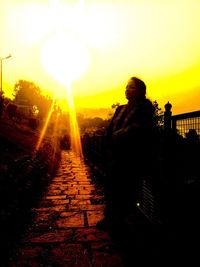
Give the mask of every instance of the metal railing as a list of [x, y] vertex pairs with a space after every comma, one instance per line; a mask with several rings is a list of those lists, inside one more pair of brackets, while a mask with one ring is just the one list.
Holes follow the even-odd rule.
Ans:
[[[176, 220], [180, 220], [176, 214], [183, 216], [188, 213], [195, 213], [195, 208], [197, 204], [197, 195], [199, 194], [200, 186], [200, 174], [198, 165], [200, 161], [200, 110], [171, 116], [171, 106], [168, 102], [165, 113], [164, 138], [158, 147], [160, 155], [157, 159], [157, 167], [161, 169], [161, 173], [157, 175], [157, 182], [153, 183], [144, 177], [141, 187], [139, 208], [150, 221], [154, 223], [166, 222], [171, 223]], [[187, 211], [185, 207], [189, 207]]]
[[186, 134], [190, 132], [189, 131], [193, 130], [196, 131], [197, 135], [200, 136], [200, 110], [192, 112], [176, 115], [172, 116], [171, 120], [172, 122], [172, 129], [177, 131], [178, 133], [184, 137], [186, 137]]

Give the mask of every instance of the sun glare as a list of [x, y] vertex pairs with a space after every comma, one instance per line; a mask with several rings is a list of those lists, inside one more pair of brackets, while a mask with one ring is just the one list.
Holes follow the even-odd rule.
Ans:
[[89, 58], [87, 49], [76, 39], [72, 36], [66, 33], [59, 33], [55, 35], [55, 36], [48, 40], [44, 44], [41, 50], [41, 60], [44, 67], [48, 73], [60, 83], [64, 85], [79, 78], [86, 70], [89, 63]]

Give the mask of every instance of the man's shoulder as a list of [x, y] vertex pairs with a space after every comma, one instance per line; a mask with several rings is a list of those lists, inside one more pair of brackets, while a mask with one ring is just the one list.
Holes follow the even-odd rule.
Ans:
[[116, 109], [114, 113], [115, 116], [119, 114], [125, 107], [127, 105], [119, 105]]
[[116, 112], [118, 110], [119, 111], [125, 107], [126, 105], [125, 103], [124, 105], [120, 105], [116, 108]]
[[154, 109], [154, 106], [151, 100], [147, 98], [146, 97], [143, 103], [143, 105], [147, 107], [147, 108]]
[[153, 105], [152, 101], [148, 98], [145, 98], [145, 103], [149, 105]]

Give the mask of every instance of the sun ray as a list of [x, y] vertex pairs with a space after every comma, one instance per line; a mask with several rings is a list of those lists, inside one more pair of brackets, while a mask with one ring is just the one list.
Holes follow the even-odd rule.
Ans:
[[[88, 50], [83, 43], [81, 38], [77, 33], [65, 28], [65, 24], [62, 20], [63, 16], [58, 10], [62, 10], [61, 9], [60, 1], [56, 0], [50, 0], [51, 9], [54, 13], [54, 17], [58, 18], [58, 24], [56, 24], [57, 29], [54, 33], [50, 38], [46, 40], [41, 49], [41, 60], [45, 69], [51, 75], [58, 81], [66, 87], [65, 95], [63, 97], [67, 99], [69, 113], [70, 123], [70, 129], [71, 149], [81, 158], [83, 158], [83, 155], [79, 127], [77, 121], [76, 112], [72, 90], [71, 83], [80, 77], [86, 70], [89, 63], [89, 55]], [[82, 26], [85, 4], [84, 0], [77, 1], [75, 13], [76, 23], [78, 19], [78, 25], [80, 29], [82, 29], [81, 24]], [[40, 146], [50, 118], [53, 109], [51, 109], [48, 116], [40, 137], [36, 149]], [[75, 28], [76, 24], [73, 17], [69, 17], [69, 19], [74, 26], [71, 28]], [[55, 94], [59, 94], [55, 90]]]
[[76, 112], [71, 86], [69, 82], [68, 83], [66, 87], [67, 97], [67, 99], [69, 108], [70, 126], [70, 132], [71, 144], [71, 148], [76, 154], [82, 158], [83, 158], [83, 154], [81, 142], [80, 133], [77, 121]]
[[55, 138], [52, 140], [53, 144], [53, 153], [52, 162], [56, 161], [55, 160], [55, 159], [57, 148], [59, 144], [58, 145], [59, 129], [59, 121], [60, 113], [56, 112], [56, 114], [53, 126], [53, 131], [52, 136]]
[[43, 127], [39, 137], [38, 141], [36, 145], [36, 147], [33, 154], [33, 157], [35, 157], [37, 152], [41, 146], [43, 140], [48, 126], [53, 110], [53, 109], [55, 102], [55, 97], [52, 102], [51, 106], [46, 119]]

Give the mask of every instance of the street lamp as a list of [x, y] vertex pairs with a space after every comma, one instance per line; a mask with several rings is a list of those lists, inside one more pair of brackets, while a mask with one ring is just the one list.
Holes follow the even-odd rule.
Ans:
[[11, 55], [10, 53], [7, 57], [1, 58], [0, 58], [1, 72], [1, 84], [0, 82], [1, 88], [0, 95], [3, 94], [2, 85], [2, 61], [11, 57]]

